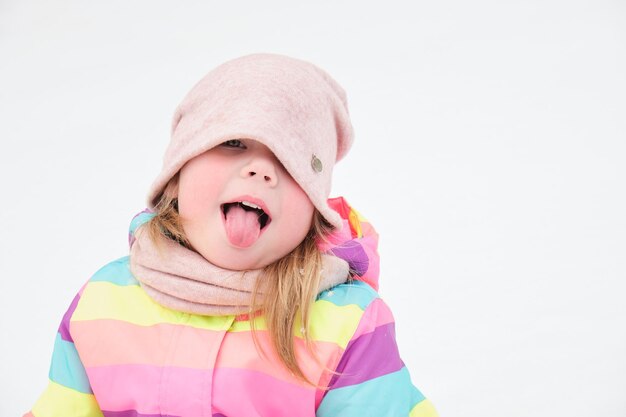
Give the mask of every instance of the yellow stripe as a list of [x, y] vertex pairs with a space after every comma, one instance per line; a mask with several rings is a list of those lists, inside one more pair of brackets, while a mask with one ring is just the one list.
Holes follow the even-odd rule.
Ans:
[[348, 216], [348, 219], [352, 227], [356, 232], [357, 234], [357, 238], [361, 238], [363, 236], [362, 231], [360, 224], [359, 217], [360, 217], [359, 213], [356, 210], [352, 209], [351, 210]]
[[147, 326], [163, 323], [174, 324], [181, 324], [208, 330], [227, 330], [235, 316], [204, 316], [180, 312], [162, 307], [150, 298], [145, 291], [137, 285], [121, 286], [105, 281], [101, 282], [89, 282], [82, 293], [80, 301], [72, 317], [72, 321], [78, 321], [102, 319], [108, 319], [119, 320], [138, 325]]
[[364, 312], [357, 304], [348, 304], [343, 306], [339, 306], [329, 301], [323, 300], [318, 300], [313, 304], [311, 312], [310, 331], [310, 337], [315, 340], [331, 342], [335, 343], [345, 349], [356, 329]]
[[410, 412], [409, 417], [438, 417], [438, 414], [432, 403], [428, 399], [424, 399], [417, 404]]
[[[242, 332], [251, 331], [251, 326], [250, 321], [246, 320], [240, 321], [235, 321], [232, 325], [229, 330], [231, 332]], [[263, 316], [255, 317], [255, 329], [260, 331], [267, 330], [266, 322]]]
[[[338, 306], [333, 303], [323, 300], [319, 300], [312, 305], [309, 334], [312, 340], [334, 343], [345, 349], [356, 329], [363, 314], [363, 310], [359, 306], [352, 304], [342, 306]], [[251, 331], [251, 325], [249, 321], [236, 321], [228, 331], [235, 332], [240, 332]], [[298, 313], [294, 322], [293, 335], [303, 339], [301, 315]], [[266, 322], [263, 316], [260, 316], [255, 319], [256, 330], [267, 330]]]
[[[238, 321], [233, 323], [234, 316], [204, 316], [184, 313], [162, 307], [151, 299], [139, 285], [121, 286], [108, 282], [89, 282], [84, 290], [79, 303], [72, 317], [71, 321], [82, 321], [102, 319], [119, 320], [142, 326], [149, 326], [162, 323], [186, 325], [197, 328], [216, 331], [225, 330], [236, 332], [251, 331], [250, 321]], [[312, 307], [309, 333], [312, 340], [322, 341], [335, 343], [345, 349], [357, 326], [364, 311], [357, 304], [350, 304], [343, 306], [338, 306], [331, 302], [319, 299]], [[302, 337], [301, 328], [301, 322], [299, 314], [294, 324], [294, 334], [298, 337]], [[264, 317], [256, 317], [256, 327], [259, 331], [267, 329]]]
[[85, 394], [51, 381], [50, 380], [47, 388], [34, 405], [31, 412], [37, 417], [104, 417], [93, 394]]

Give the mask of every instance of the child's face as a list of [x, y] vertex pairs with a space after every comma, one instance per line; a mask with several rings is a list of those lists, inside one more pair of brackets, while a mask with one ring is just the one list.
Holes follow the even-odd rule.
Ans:
[[[261, 268], [283, 257], [301, 243], [311, 226], [314, 209], [312, 202], [281, 164], [268, 147], [250, 138], [225, 142], [188, 161], [180, 171], [178, 190], [178, 208], [186, 236], [194, 249], [212, 263], [224, 268], [238, 270]], [[259, 216], [259, 212], [231, 203], [247, 201], [264, 207], [269, 219]]]

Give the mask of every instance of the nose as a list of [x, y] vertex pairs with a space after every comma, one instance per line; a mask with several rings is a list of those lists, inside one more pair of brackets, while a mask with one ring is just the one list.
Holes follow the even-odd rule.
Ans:
[[256, 156], [252, 159], [242, 168], [241, 175], [244, 178], [251, 178], [259, 180], [271, 187], [276, 186], [278, 181], [275, 162], [267, 156], [263, 155], [264, 156]]

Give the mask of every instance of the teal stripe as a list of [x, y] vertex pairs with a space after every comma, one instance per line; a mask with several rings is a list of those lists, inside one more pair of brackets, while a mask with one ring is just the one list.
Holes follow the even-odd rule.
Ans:
[[49, 374], [50, 380], [62, 385], [83, 393], [93, 394], [83, 365], [76, 349], [74, 343], [63, 340], [57, 332]]
[[404, 367], [398, 371], [356, 385], [330, 390], [323, 399], [316, 413], [316, 417], [329, 417], [339, 415], [343, 417], [389, 417], [408, 416], [414, 406], [425, 398], [419, 390], [413, 386], [407, 369]]
[[129, 260], [129, 256], [125, 256], [107, 264], [98, 270], [90, 279], [91, 282], [110, 282], [120, 286], [139, 285], [139, 283], [130, 271]]
[[330, 289], [322, 292], [318, 295], [317, 299], [331, 302], [338, 306], [343, 306], [351, 304], [357, 304], [363, 311], [375, 299], [379, 297], [378, 293], [366, 283], [361, 281], [354, 281], [350, 283], [341, 284]]
[[417, 404], [426, 399], [424, 395], [418, 389], [411, 385], [412, 389], [412, 404], [410, 407], [411, 411]]
[[142, 212], [134, 217], [131, 221], [129, 228], [129, 233], [134, 235], [136, 229], [144, 223], [148, 221], [157, 214], [153, 213], [147, 213], [149, 212], [144, 213]]

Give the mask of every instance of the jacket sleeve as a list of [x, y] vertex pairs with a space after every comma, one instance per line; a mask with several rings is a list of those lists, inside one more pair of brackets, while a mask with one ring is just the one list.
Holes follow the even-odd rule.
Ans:
[[367, 307], [335, 370], [340, 375], [334, 375], [329, 383], [329, 387], [316, 412], [316, 417], [392, 417], [406, 416], [411, 417], [438, 417], [437, 412], [431, 403], [412, 383], [408, 370], [400, 358], [395, 336], [395, 324], [391, 311], [381, 298], [375, 298]]
[[23, 417], [102, 417], [103, 415], [94, 396], [84, 367], [78, 354], [69, 330], [70, 319], [80, 299], [81, 290], [76, 296], [64, 315], [56, 335], [49, 374], [49, 380], [47, 386], [30, 411]]

